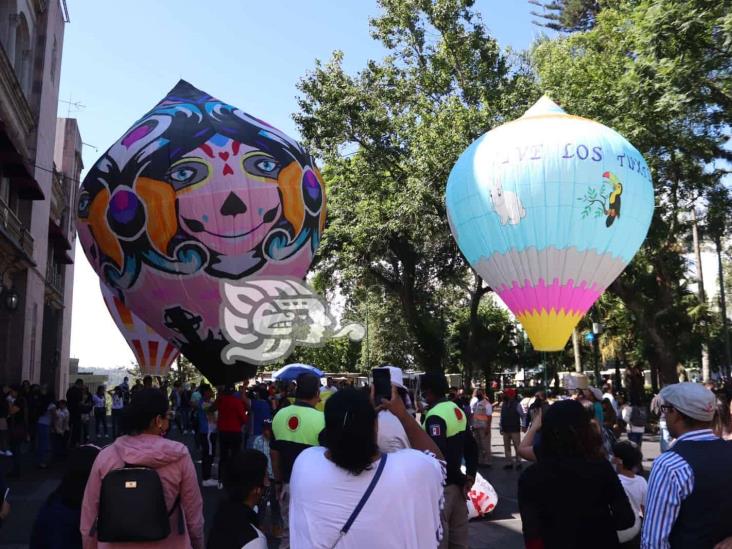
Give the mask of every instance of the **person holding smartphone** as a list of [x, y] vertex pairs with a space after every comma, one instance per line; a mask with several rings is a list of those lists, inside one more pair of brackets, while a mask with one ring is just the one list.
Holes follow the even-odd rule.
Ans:
[[[411, 447], [406, 433], [399, 419], [389, 409], [383, 408], [379, 411], [377, 418], [378, 425], [377, 444], [381, 452], [388, 453]], [[400, 368], [390, 365], [386, 365], [372, 370], [372, 375], [374, 382], [374, 406], [381, 407], [382, 400], [391, 398], [392, 387], [396, 390], [398, 397], [406, 404], [405, 399], [407, 391], [403, 384], [403, 373]]]

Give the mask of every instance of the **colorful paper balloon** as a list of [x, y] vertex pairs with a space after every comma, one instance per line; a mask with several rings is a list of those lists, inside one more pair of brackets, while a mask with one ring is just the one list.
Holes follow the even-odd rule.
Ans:
[[143, 374], [162, 376], [167, 374], [172, 364], [180, 354], [178, 348], [159, 335], [127, 308], [119, 297], [100, 280], [100, 289], [106, 306], [115, 323], [136, 357], [139, 366]]
[[477, 273], [484, 278], [521, 322], [536, 350], [555, 351], [563, 349], [575, 325], [631, 260], [646, 236], [653, 213], [654, 199], [650, 171], [641, 154], [617, 132], [599, 123], [566, 113], [548, 98], [544, 96], [520, 118], [489, 131], [473, 143], [461, 156], [449, 176], [446, 199], [451, 230], [460, 248]]
[[295, 141], [268, 124], [181, 81], [159, 103], [132, 126], [91, 168], [80, 189], [78, 205], [78, 228], [82, 247], [101, 280], [122, 297], [125, 305], [160, 335], [175, 343], [197, 368], [214, 383], [234, 382], [254, 375], [256, 367], [245, 362], [225, 363], [221, 353], [231, 342], [222, 330], [224, 284], [256, 277], [304, 277], [319, 243], [325, 220], [325, 189], [312, 157]]

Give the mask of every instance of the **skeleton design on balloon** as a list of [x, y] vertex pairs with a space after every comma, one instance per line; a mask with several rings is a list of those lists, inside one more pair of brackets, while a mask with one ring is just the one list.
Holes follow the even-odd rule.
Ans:
[[119, 296], [112, 290], [100, 281], [100, 289], [106, 306], [114, 322], [135, 356], [142, 373], [147, 375], [166, 376], [172, 364], [178, 357], [180, 353], [177, 347], [163, 338], [141, 320], [125, 306]]
[[631, 260], [645, 238], [653, 215], [654, 199], [650, 172], [641, 154], [621, 135], [597, 122], [568, 114], [544, 96], [521, 117], [484, 134], [463, 153], [450, 174], [446, 194], [448, 216], [452, 232], [460, 248], [477, 273], [487, 281], [523, 325], [535, 349], [543, 351], [554, 351], [563, 349], [575, 325]]
[[299, 144], [272, 126], [181, 81], [148, 113], [135, 123], [91, 168], [80, 189], [78, 207], [79, 235], [84, 251], [100, 278], [124, 300], [124, 304], [157, 332], [174, 343], [213, 382], [235, 381], [254, 374], [256, 366], [243, 362], [226, 365], [221, 356], [228, 342], [220, 326], [222, 283], [271, 276], [304, 277], [318, 247], [325, 221], [325, 195], [323, 182], [311, 156]]

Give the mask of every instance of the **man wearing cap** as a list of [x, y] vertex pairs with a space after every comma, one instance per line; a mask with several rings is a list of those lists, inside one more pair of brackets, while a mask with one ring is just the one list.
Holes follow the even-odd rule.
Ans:
[[[477, 468], [478, 450], [474, 439], [468, 428], [467, 418], [462, 409], [453, 402], [447, 400], [445, 396], [448, 391], [448, 383], [443, 373], [428, 373], [419, 377], [422, 393], [429, 407], [425, 415], [424, 427], [428, 434], [437, 445], [445, 458], [447, 477], [444, 492], [444, 504], [442, 517], [443, 537], [439, 549], [468, 548], [468, 517], [466, 503], [466, 496], [473, 484]], [[463, 474], [460, 469], [464, 458], [467, 474]]]
[[[383, 409], [379, 411], [377, 418], [378, 426], [377, 435], [377, 443], [380, 451], [384, 453], [389, 453], [404, 449], [411, 447], [405, 430], [400, 420], [388, 410]], [[398, 393], [403, 402], [406, 389], [403, 384], [403, 373], [400, 368], [390, 365], [385, 365], [380, 368], [389, 369], [391, 382], [392, 386], [396, 387]], [[378, 406], [381, 403], [373, 403]]]
[[302, 451], [310, 447], [319, 445], [319, 438], [325, 426], [324, 413], [315, 409], [320, 399], [320, 378], [312, 373], [302, 373], [296, 380], [297, 385], [294, 404], [280, 409], [275, 415], [272, 422], [273, 440], [270, 445], [270, 451], [275, 482], [283, 520], [283, 536], [280, 541], [280, 549], [289, 549], [289, 482], [295, 460]]
[[659, 393], [664, 403], [661, 407], [670, 433], [676, 440], [671, 449], [655, 460], [651, 471], [642, 536], [642, 548], [647, 549], [684, 548], [711, 548], [732, 535], [732, 442], [723, 440], [713, 434], [711, 427], [715, 409], [715, 395], [700, 384], [686, 382], [667, 386]]
[[521, 426], [523, 421], [524, 413], [521, 403], [517, 399], [517, 393], [515, 388], [506, 388], [504, 391], [504, 397], [501, 407], [501, 412], [499, 422], [499, 431], [503, 438], [505, 455], [507, 462], [503, 469], [512, 469], [514, 466], [511, 462], [511, 445], [515, 451], [515, 468], [521, 470], [521, 459], [518, 451], [520, 443], [521, 434]]

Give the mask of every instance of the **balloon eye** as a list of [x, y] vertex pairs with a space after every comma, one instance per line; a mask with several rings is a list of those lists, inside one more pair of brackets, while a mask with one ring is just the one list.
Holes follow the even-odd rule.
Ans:
[[171, 183], [176, 190], [178, 190], [199, 183], [207, 178], [209, 174], [208, 166], [204, 163], [199, 161], [190, 160], [183, 161], [171, 167], [166, 176], [166, 180]]
[[187, 182], [195, 175], [195, 171], [189, 168], [182, 168], [174, 171], [170, 176], [174, 181], [179, 182]]
[[270, 160], [262, 160], [258, 161], [256, 165], [261, 171], [269, 173], [275, 170], [277, 166], [275, 161]]
[[280, 168], [280, 163], [276, 160], [264, 154], [254, 154], [244, 159], [243, 164], [244, 170], [251, 175], [273, 179], [277, 179]]
[[88, 215], [88, 210], [90, 203], [90, 198], [88, 192], [83, 192], [80, 196], [78, 204], [78, 211], [79, 215], [83, 217]]

